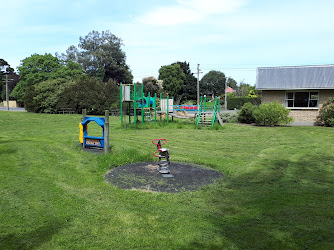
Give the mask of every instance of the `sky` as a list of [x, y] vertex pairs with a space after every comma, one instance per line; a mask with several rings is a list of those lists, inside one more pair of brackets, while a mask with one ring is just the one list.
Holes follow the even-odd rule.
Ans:
[[333, 64], [334, 56], [334, 0], [328, 0], [199, 0], [88, 0], [0, 0], [1, 17], [0, 28], [0, 58], [4, 59], [14, 68], [18, 67], [22, 60], [34, 54], [57, 53], [64, 53], [69, 46], [79, 44], [79, 38], [85, 36], [92, 30], [101, 32], [107, 30], [123, 40], [122, 50], [126, 53], [126, 61], [132, 71], [135, 82], [141, 82], [143, 78], [151, 76], [158, 77], [160, 67], [179, 61], [188, 62], [193, 73], [197, 73], [197, 63], [201, 71], [200, 78], [211, 70], [220, 71], [237, 81], [254, 85], [256, 81], [256, 67], [314, 65]]

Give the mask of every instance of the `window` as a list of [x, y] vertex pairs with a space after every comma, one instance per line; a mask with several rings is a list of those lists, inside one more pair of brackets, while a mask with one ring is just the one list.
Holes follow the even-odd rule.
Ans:
[[318, 107], [319, 97], [319, 93], [317, 92], [286, 92], [285, 101], [285, 106], [289, 108], [294, 108], [292, 107], [301, 108], [314, 108]]

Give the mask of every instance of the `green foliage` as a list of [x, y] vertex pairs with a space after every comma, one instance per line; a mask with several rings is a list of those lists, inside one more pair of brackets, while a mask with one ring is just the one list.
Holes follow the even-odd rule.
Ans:
[[181, 99], [177, 102], [180, 103], [187, 100], [196, 100], [197, 98], [197, 80], [191, 72], [189, 63], [185, 62], [177, 62], [173, 64], [179, 64], [184, 73], [186, 77], [184, 81], [184, 84], [182, 90], [182, 95], [178, 98]]
[[51, 79], [64, 78], [68, 80], [72, 80], [83, 73], [81, 66], [73, 62], [69, 62], [66, 64], [56, 57], [49, 54], [41, 55], [35, 54], [31, 56], [24, 59], [21, 64], [18, 68], [21, 81], [16, 85], [11, 95], [19, 102], [23, 102], [25, 93], [28, 88], [29, 87], [41, 82]]
[[107, 82], [103, 82], [95, 78], [89, 77], [83, 77], [77, 80], [76, 80], [74, 84], [68, 85], [64, 90], [62, 97], [62, 101], [58, 105], [59, 108], [70, 108], [74, 109], [77, 113], [81, 113], [82, 109], [86, 109], [88, 114], [97, 114], [99, 115], [104, 114], [104, 111], [110, 109], [114, 109], [118, 106], [119, 102], [119, 88], [114, 80], [110, 80]]
[[10, 67], [9, 63], [3, 59], [0, 58], [0, 102], [6, 99], [6, 82], [5, 84], [6, 74], [9, 81], [8, 82], [8, 87], [9, 93], [10, 93], [17, 83], [19, 81], [15, 72], [14, 73], [14, 69]]
[[166, 92], [171, 96], [173, 96], [177, 100], [180, 94], [181, 96], [184, 83], [186, 76], [181, 68], [179, 64], [171, 64], [173, 65], [162, 66], [159, 70], [159, 80], [163, 80], [163, 87]]
[[39, 83], [34, 85], [34, 89], [35, 95], [33, 99], [33, 103], [34, 107], [32, 111], [42, 113], [56, 113], [64, 91], [66, 87], [73, 85], [73, 81], [70, 81], [63, 78], [59, 78], [57, 79], [52, 79], [45, 81]]
[[258, 97], [256, 98], [246, 96], [242, 97], [233, 97], [227, 96], [227, 109], [231, 110], [236, 109], [241, 109], [244, 104], [249, 102], [255, 105], [260, 105], [261, 101], [261, 98]]
[[256, 125], [263, 126], [268, 126], [283, 125], [291, 123], [294, 120], [290, 117], [288, 117], [290, 110], [287, 109], [281, 105], [276, 102], [272, 102], [270, 103], [264, 103], [262, 104], [256, 109], [252, 112]]
[[233, 123], [237, 122], [238, 118], [238, 112], [223, 112], [225, 113], [220, 113], [221, 119], [222, 119], [224, 123]]
[[143, 79], [143, 87], [144, 95], [147, 96], [149, 92], [152, 97], [155, 93], [157, 93], [157, 97], [161, 90], [157, 83], [157, 79], [155, 77], [151, 76], [152, 77], [147, 77]]
[[14, 71], [14, 69], [10, 67], [9, 63], [5, 60], [1, 58], [0, 59], [0, 76], [3, 76], [3, 74], [8, 73], [13, 73]]
[[321, 126], [329, 126], [333, 127], [334, 125], [334, 98], [330, 98], [327, 102], [324, 103], [319, 112], [319, 114], [317, 118], [317, 124]]
[[253, 98], [257, 97], [256, 92], [255, 94], [255, 89], [254, 91], [253, 89], [249, 91], [248, 97], [252, 97]]
[[209, 72], [203, 76], [200, 82], [200, 92], [202, 95], [206, 95], [210, 93], [214, 93], [214, 95], [220, 95], [224, 93], [225, 91], [225, 84], [226, 78], [224, 73], [222, 72], [213, 70]]
[[227, 78], [223, 72], [222, 72], [214, 70], [208, 72], [208, 73], [204, 75], [200, 82], [200, 93], [203, 95], [213, 94], [217, 96], [222, 95], [225, 93], [225, 83], [227, 80], [227, 86], [231, 87], [231, 88], [235, 89], [237, 85], [236, 81], [232, 78], [231, 77]]
[[80, 37], [79, 48], [73, 45], [68, 48], [65, 54], [58, 56], [66, 61], [72, 60], [80, 64], [88, 76], [96, 77], [106, 82], [110, 79], [114, 79], [116, 82], [121, 83], [120, 82], [129, 84], [133, 82], [133, 77], [129, 68], [125, 61], [126, 57], [124, 51], [122, 51], [121, 46], [123, 45], [122, 40], [107, 30], [100, 33], [94, 30], [84, 37]]
[[255, 121], [255, 119], [253, 115], [254, 110], [258, 109], [257, 108], [257, 106], [255, 106], [251, 103], [245, 103], [242, 108], [238, 114], [238, 121], [241, 123], [248, 123], [246, 124], [254, 123]]

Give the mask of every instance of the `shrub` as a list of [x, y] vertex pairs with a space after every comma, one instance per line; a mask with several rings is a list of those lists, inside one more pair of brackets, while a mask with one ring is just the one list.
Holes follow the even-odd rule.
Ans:
[[333, 127], [334, 125], [334, 98], [330, 98], [327, 102], [325, 102], [319, 112], [319, 114], [317, 118], [317, 125], [324, 126], [329, 126]]
[[227, 109], [231, 110], [236, 109], [241, 109], [244, 104], [249, 102], [255, 105], [260, 105], [261, 101], [261, 98], [257, 97], [233, 97], [227, 96]]
[[271, 102], [273, 103], [264, 103], [260, 105], [257, 109], [253, 111], [253, 117], [254, 115], [256, 125], [264, 126], [268, 126], [283, 125], [291, 123], [293, 119], [287, 115], [291, 112], [287, 109], [281, 105], [276, 102]]
[[227, 112], [225, 113], [220, 113], [221, 119], [222, 119], [224, 123], [235, 123], [237, 120], [238, 115], [237, 112]]
[[45, 113], [56, 113], [57, 111], [57, 106], [60, 101], [61, 101], [61, 97], [65, 88], [72, 85], [74, 83], [71, 81], [63, 78], [60, 78], [56, 79], [50, 79], [33, 85], [34, 87], [35, 95], [33, 99], [34, 108], [34, 112]]
[[258, 108], [251, 103], [245, 103], [240, 111], [238, 115], [238, 121], [241, 123], [248, 123], [246, 124], [254, 123], [255, 121], [255, 119], [253, 115], [253, 111]]
[[83, 109], [87, 109], [87, 114], [100, 115], [104, 114], [104, 111], [110, 109], [116, 109], [119, 105], [119, 88], [114, 80], [110, 80], [107, 82], [103, 82], [95, 78], [83, 77], [75, 81], [75, 83], [65, 88], [63, 93], [61, 103], [60, 101], [57, 108], [70, 108], [74, 109], [76, 113], [80, 113]]

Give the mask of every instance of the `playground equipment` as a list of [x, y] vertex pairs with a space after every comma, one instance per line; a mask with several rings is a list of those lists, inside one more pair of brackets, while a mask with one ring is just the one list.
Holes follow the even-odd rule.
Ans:
[[223, 126], [223, 122], [220, 116], [220, 99], [216, 97], [215, 96], [213, 100], [211, 100], [211, 104], [213, 101], [213, 105], [207, 105], [209, 104], [206, 99], [206, 96], [203, 97], [205, 98], [201, 97], [201, 100], [198, 112], [196, 118], [196, 126], [209, 126], [213, 127], [216, 122], [219, 122], [220, 125]]
[[142, 83], [136, 83], [132, 84], [120, 84], [120, 96], [121, 118], [121, 122], [126, 128], [126, 118], [123, 116], [126, 116], [126, 106], [128, 106], [129, 123], [131, 123], [131, 117], [133, 113], [133, 122], [135, 126], [141, 115], [141, 123], [144, 123], [146, 121], [153, 121], [157, 122], [157, 116], [160, 115], [160, 120], [162, 112], [167, 114], [167, 123], [168, 119], [169, 113], [173, 111], [173, 97], [171, 100], [167, 95], [167, 98], [162, 98], [162, 94], [160, 94], [160, 98], [158, 98], [156, 92], [152, 98], [149, 92], [147, 97], [144, 95]]
[[[86, 111], [87, 110], [83, 109], [83, 115], [82, 122], [78, 124], [80, 129], [79, 140], [81, 144], [82, 142], [82, 147], [85, 148], [91, 148], [104, 149], [105, 153], [109, 152], [109, 112], [107, 109], [105, 112], [105, 118], [95, 117], [87, 117], [86, 115]], [[88, 124], [91, 122], [96, 122], [102, 129], [102, 135], [101, 137], [95, 136], [90, 136], [88, 133]]]
[[[159, 158], [158, 167], [159, 165], [158, 169], [159, 173], [164, 174], [169, 174], [170, 172], [169, 167], [170, 163], [169, 154], [169, 149], [165, 148], [161, 148], [161, 146], [167, 143], [167, 140], [165, 139], [153, 139], [152, 142], [155, 145], [157, 145], [157, 149], [159, 149], [153, 153], [153, 156]], [[174, 177], [172, 176], [165, 176], [168, 177]], [[163, 142], [163, 143], [160, 142], [164, 141]]]
[[[126, 129], [126, 107], [126, 103], [128, 103], [128, 111], [129, 123], [131, 123], [131, 117], [133, 113], [133, 123], [135, 126], [141, 115], [141, 123], [148, 121], [152, 121], [157, 122], [157, 116], [160, 116], [160, 121], [162, 120], [162, 116], [165, 115], [168, 124], [170, 117], [174, 117], [184, 119], [188, 119], [196, 117], [196, 126], [213, 126], [218, 121], [223, 126], [222, 120], [219, 115], [220, 107], [220, 99], [216, 97], [208, 101], [206, 97], [207, 96], [201, 97], [200, 105], [174, 105], [174, 98], [168, 98], [162, 98], [162, 93], [158, 99], [156, 92], [152, 98], [149, 92], [147, 97], [144, 95], [142, 83], [136, 83], [134, 84], [121, 84], [120, 91], [121, 119], [121, 124], [123, 124]], [[190, 112], [194, 116], [182, 116], [178, 115], [177, 111], [183, 111]]]

